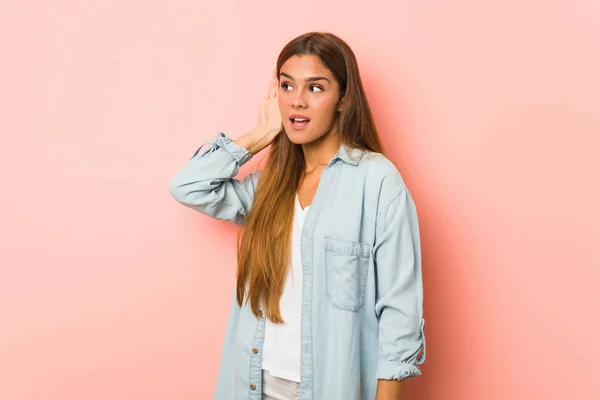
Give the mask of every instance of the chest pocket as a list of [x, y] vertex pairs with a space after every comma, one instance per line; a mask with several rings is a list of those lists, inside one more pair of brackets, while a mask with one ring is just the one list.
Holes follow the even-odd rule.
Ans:
[[326, 288], [327, 296], [333, 305], [340, 309], [348, 311], [357, 312], [361, 307], [364, 301], [367, 276], [370, 258], [370, 245], [366, 243], [344, 240], [331, 237], [325, 237], [325, 252]]

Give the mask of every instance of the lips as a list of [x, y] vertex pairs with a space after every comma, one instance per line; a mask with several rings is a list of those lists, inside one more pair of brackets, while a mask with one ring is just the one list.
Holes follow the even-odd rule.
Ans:
[[311, 120], [307, 116], [298, 114], [294, 114], [289, 117], [290, 121], [294, 123], [295, 122], [308, 122]]
[[307, 126], [311, 119], [304, 115], [296, 114], [294, 114], [289, 117], [291, 127], [296, 130], [298, 130], [302, 129]]

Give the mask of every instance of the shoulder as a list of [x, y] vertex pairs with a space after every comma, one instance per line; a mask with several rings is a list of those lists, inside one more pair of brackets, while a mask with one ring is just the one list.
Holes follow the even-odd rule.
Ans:
[[369, 182], [370, 189], [375, 192], [377, 199], [377, 209], [382, 210], [401, 194], [408, 190], [405, 182], [400, 172], [396, 166], [392, 161], [382, 154], [377, 152], [365, 151], [360, 160], [359, 167], [364, 171], [367, 182]]

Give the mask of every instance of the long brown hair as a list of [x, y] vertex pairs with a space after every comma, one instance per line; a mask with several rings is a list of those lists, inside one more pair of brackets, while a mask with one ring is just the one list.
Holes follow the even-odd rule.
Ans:
[[[237, 303], [241, 306], [244, 300], [250, 301], [253, 314], [259, 318], [262, 304], [267, 318], [276, 323], [283, 323], [279, 304], [290, 262], [291, 248], [291, 234], [295, 196], [303, 177], [305, 162], [301, 145], [291, 142], [283, 130], [272, 143], [267, 163], [261, 174], [252, 205], [238, 239]], [[282, 50], [278, 58], [276, 72], [278, 77], [284, 62], [294, 55], [315, 55], [330, 70], [337, 81], [344, 99], [337, 120], [337, 130], [342, 143], [350, 147], [382, 153], [382, 148], [362, 84], [356, 59], [350, 47], [340, 38], [330, 33], [310, 32], [293, 39]]]

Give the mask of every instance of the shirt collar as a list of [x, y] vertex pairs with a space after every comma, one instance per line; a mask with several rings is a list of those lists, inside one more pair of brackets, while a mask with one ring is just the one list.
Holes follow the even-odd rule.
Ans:
[[336, 159], [340, 159], [345, 162], [349, 164], [357, 166], [365, 152], [365, 150], [350, 147], [344, 144], [342, 144], [333, 159], [332, 162], [336, 160]]

